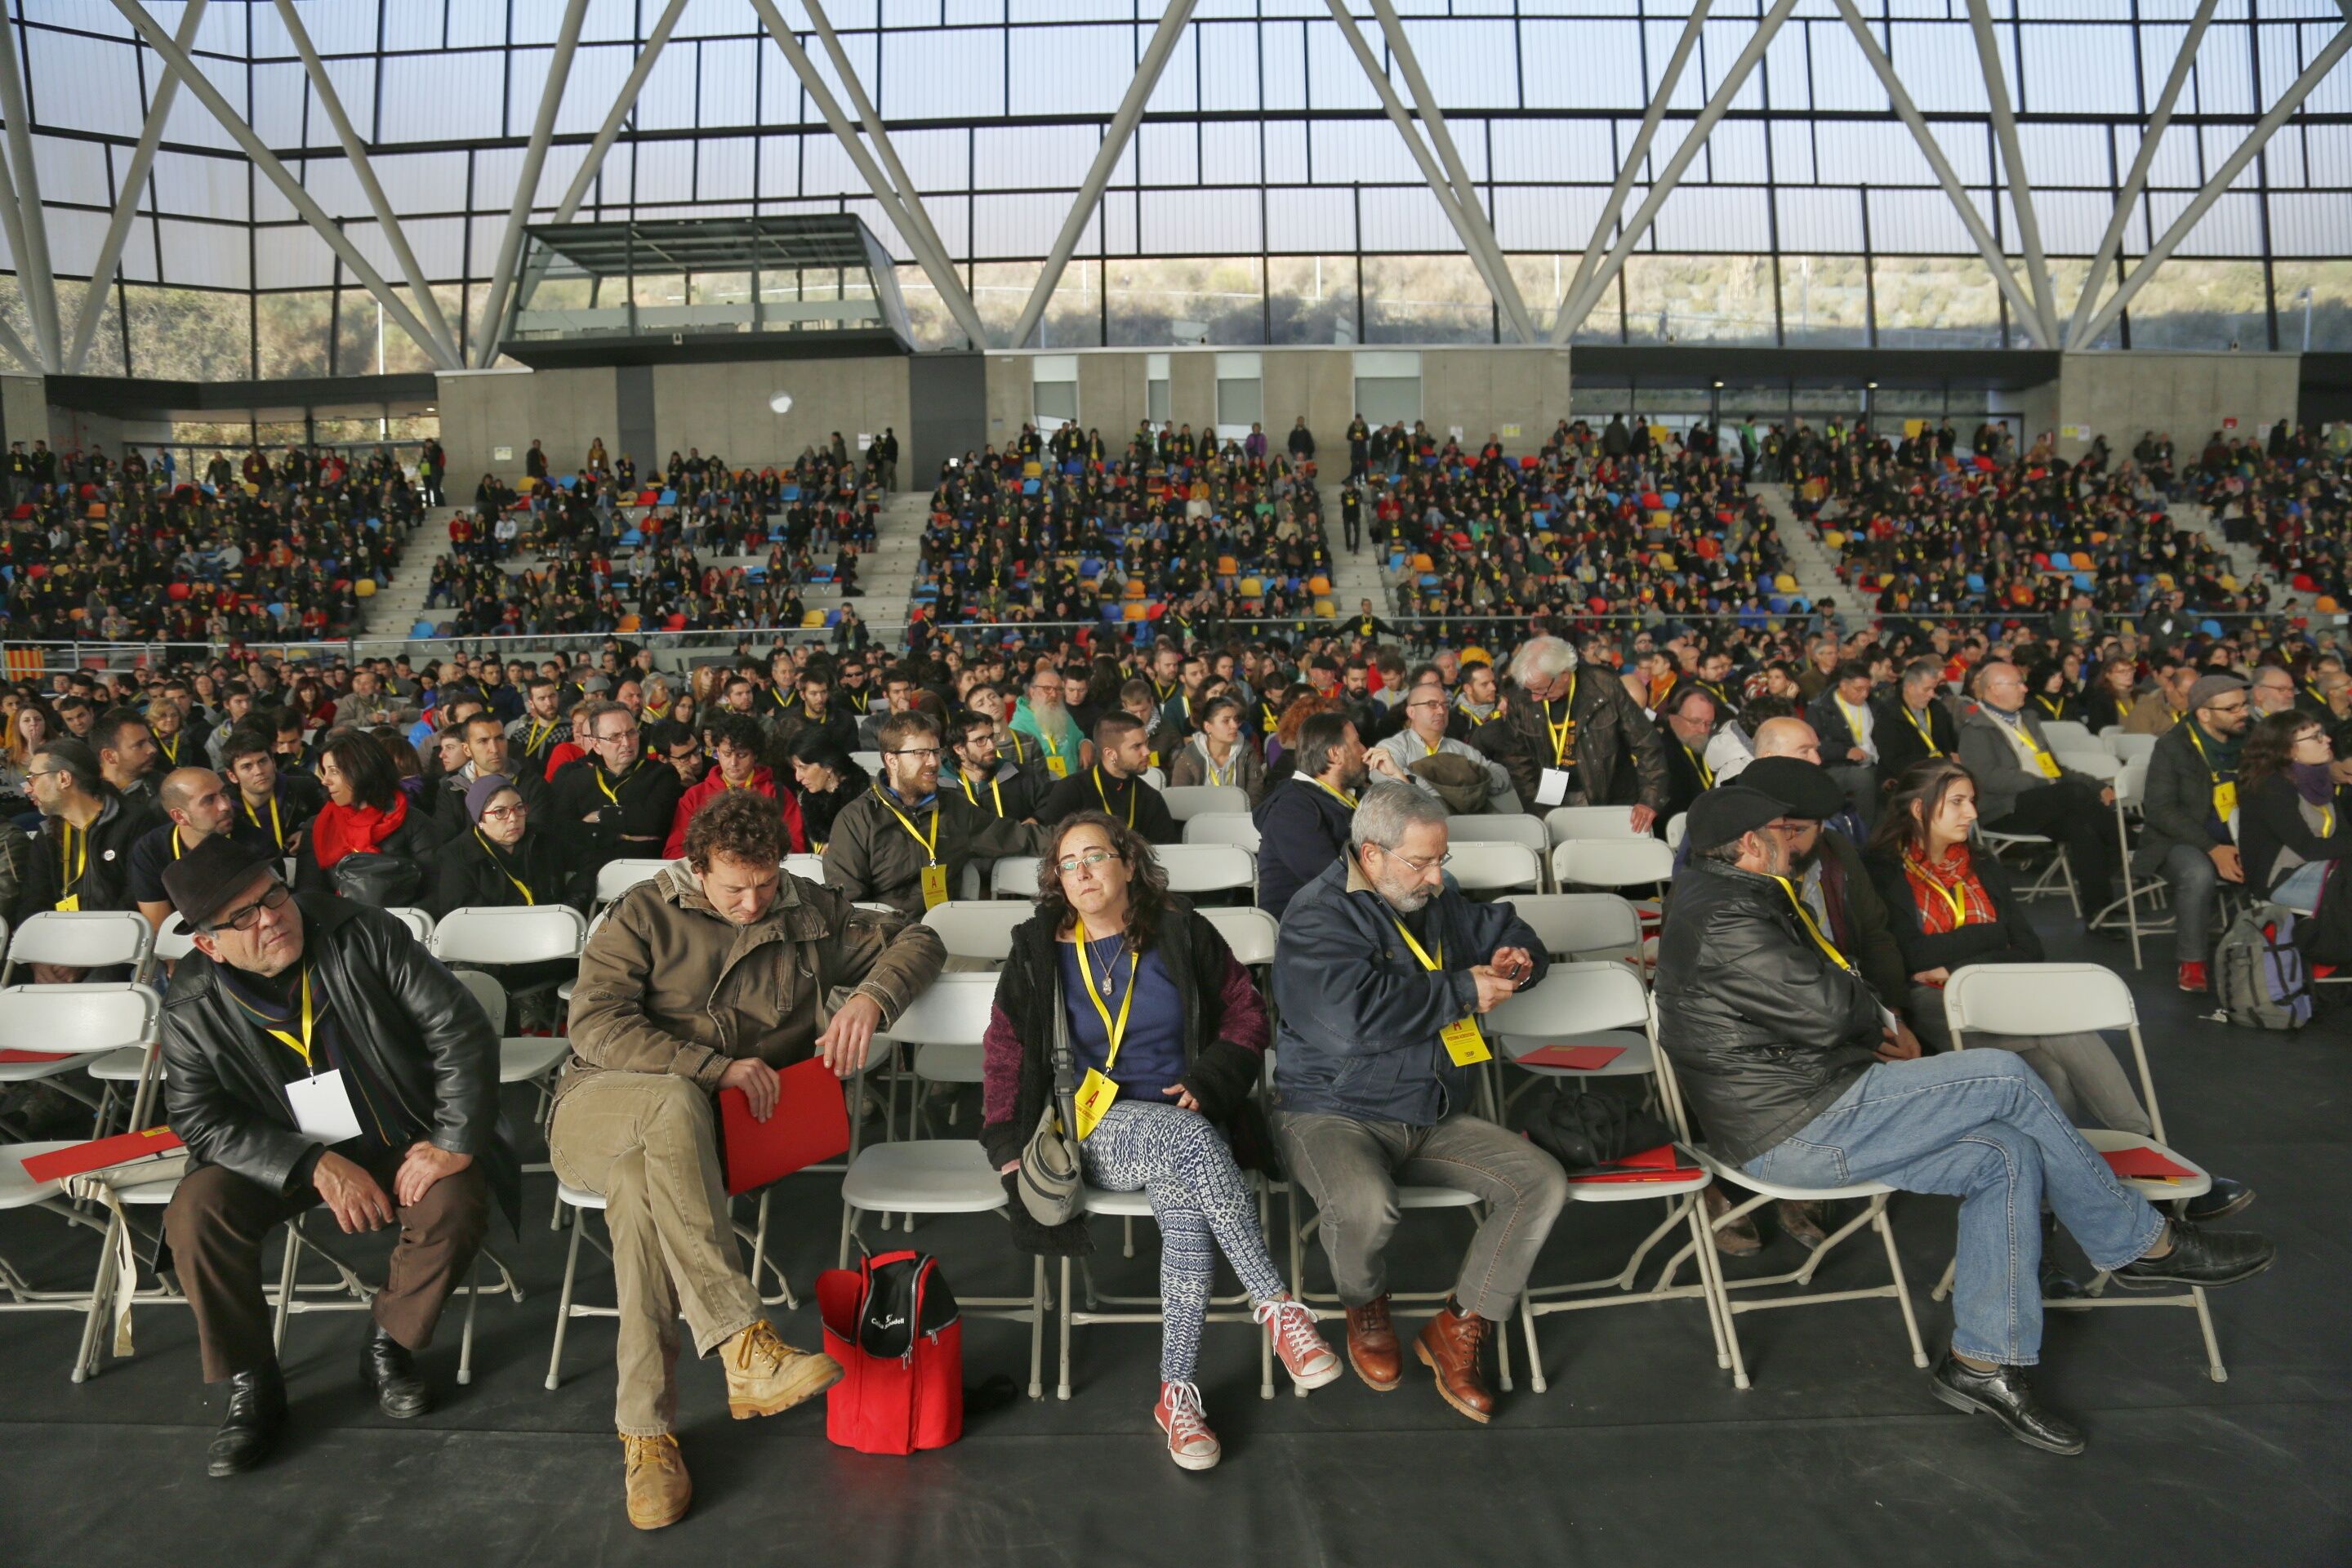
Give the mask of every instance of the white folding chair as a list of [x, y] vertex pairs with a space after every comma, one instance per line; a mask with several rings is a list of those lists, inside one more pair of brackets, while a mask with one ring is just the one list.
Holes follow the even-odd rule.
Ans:
[[1613, 892], [1515, 894], [1507, 901], [1540, 939], [1547, 953], [1556, 959], [1580, 959], [1616, 955], [1639, 958], [1643, 941], [1639, 913], [1631, 902]]
[[427, 941], [428, 950], [445, 964], [503, 965], [576, 960], [585, 943], [588, 925], [583, 916], [565, 904], [510, 907], [474, 906], [451, 910], [436, 922]]
[[952, 900], [927, 910], [922, 922], [939, 935], [948, 957], [1002, 965], [1009, 957], [1013, 931], [1034, 916], [1034, 910], [1011, 900]]
[[2053, 753], [2063, 766], [2107, 782], [2118, 776], [2125, 763], [2095, 743], [2085, 743], [2072, 747], [2053, 746]]
[[1220, 931], [1236, 961], [1246, 967], [1256, 968], [1273, 963], [1278, 933], [1278, 923], [1268, 911], [1252, 907], [1205, 907], [1197, 911]]
[[1552, 846], [1573, 840], [1646, 837], [1632, 826], [1630, 806], [1612, 805], [1554, 806], [1542, 817]]
[[[2166, 1205], [2203, 1195], [2212, 1188], [2210, 1173], [2168, 1146], [2131, 991], [2120, 975], [2102, 965], [2083, 963], [1971, 964], [1953, 973], [1945, 986], [1944, 1007], [1955, 1051], [1968, 1047], [1967, 1035], [2021, 1037], [2119, 1031], [2129, 1040], [2142, 1100], [2151, 1125], [2153, 1137], [2088, 1128], [2077, 1130], [2085, 1142], [2102, 1153], [2148, 1147], [2191, 1173], [2179, 1179], [2119, 1178], [2151, 1205]], [[2045, 1308], [2084, 1310], [2098, 1307], [2168, 1306], [2194, 1310], [2209, 1360], [2209, 1375], [2217, 1383], [2227, 1379], [2204, 1288], [2192, 1286], [2185, 1294], [2108, 1296], [2109, 1272], [2101, 1271], [2076, 1298], [2045, 1300]], [[1933, 1295], [1939, 1300], [1949, 1290], [1956, 1265], [1949, 1265]]]
[[[1716, 1295], [1717, 1311], [1724, 1335], [1718, 1364], [1731, 1370], [1737, 1389], [1751, 1386], [1736, 1327], [1740, 1313], [1892, 1297], [1899, 1307], [1914, 1365], [1923, 1369], [1929, 1365], [1885, 1210], [1895, 1189], [1880, 1182], [1865, 1182], [1835, 1188], [1805, 1188], [1763, 1180], [1712, 1155], [1704, 1143], [1695, 1142], [1669, 1049], [1663, 1045], [1653, 998], [1650, 1029], [1660, 1089], [1679, 1139], [1717, 1179], [1751, 1194], [1706, 1223], [1703, 1231], [1722, 1230], [1769, 1202], [1822, 1203], [1852, 1199], [1864, 1203], [1858, 1214], [1828, 1235], [1797, 1270], [1728, 1281], [1721, 1271], [1720, 1259], [1710, 1239], [1696, 1239], [1668, 1261], [1661, 1283], [1671, 1281], [1684, 1256], [1691, 1258]], [[1810, 1289], [1817, 1270], [1841, 1245], [1865, 1226], [1876, 1231], [1884, 1246], [1891, 1280], [1883, 1286], [1818, 1292]], [[1730, 1292], [1763, 1290], [1793, 1286], [1787, 1294], [1737, 1300]]]
[[400, 921], [420, 943], [428, 942], [436, 924], [432, 916], [425, 910], [413, 907], [389, 907], [383, 911]]
[[1679, 853], [1686, 835], [1687, 824], [1687, 812], [1675, 814], [1665, 823], [1664, 840], [1671, 852]]
[[781, 869], [802, 879], [821, 885], [826, 882], [824, 863], [821, 856], [806, 853], [786, 854], [781, 862]]
[[851, 760], [864, 769], [868, 775], [877, 778], [883, 777], [884, 767], [881, 752], [875, 750], [853, 750], [850, 754]]
[[[1535, 1076], [1580, 1079], [1654, 1075], [1655, 1053], [1649, 1035], [1647, 994], [1640, 975], [1622, 963], [1555, 964], [1536, 987], [1505, 999], [1482, 1020], [1499, 1054]], [[1693, 1285], [1675, 1286], [1668, 1268], [1646, 1292], [1634, 1290], [1640, 1269], [1653, 1249], [1679, 1225], [1686, 1227], [1693, 1250], [1708, 1246], [1698, 1210], [1699, 1196], [1712, 1179], [1701, 1169], [1652, 1182], [1569, 1180], [1570, 1202], [1603, 1204], [1661, 1200], [1667, 1204], [1664, 1216], [1637, 1245], [1622, 1269], [1609, 1277], [1526, 1289], [1521, 1302], [1532, 1384], [1538, 1393], [1546, 1389], [1535, 1319], [1546, 1314], [1695, 1297], [1702, 1300], [1719, 1359], [1726, 1348], [1715, 1298], [1703, 1278]], [[1591, 1046], [1615, 1049], [1621, 1054], [1602, 1066], [1587, 1069], [1529, 1063], [1523, 1058], [1549, 1046]], [[1696, 1164], [1688, 1151], [1677, 1145], [1677, 1164]], [[1610, 1289], [1617, 1293], [1575, 1300], [1559, 1299]], [[1631, 907], [1614, 900], [1631, 920]]]
[[1479, 842], [1455, 843], [1449, 840], [1446, 872], [1465, 893], [1536, 891], [1542, 887], [1542, 863], [1537, 851], [1518, 843]]
[[[71, 1070], [120, 1049], [132, 1049], [152, 1066], [160, 1035], [161, 999], [152, 989], [134, 982], [16, 985], [0, 992], [0, 1053], [35, 1054], [60, 1058], [59, 1071]], [[0, 1257], [0, 1310], [81, 1310], [88, 1318], [73, 1370], [73, 1381], [81, 1382], [95, 1361], [102, 1305], [110, 1292], [124, 1216], [112, 1205], [104, 1220], [68, 1201], [62, 1182], [36, 1182], [24, 1171], [23, 1159], [74, 1147], [80, 1140], [0, 1142], [0, 1212], [38, 1205], [106, 1237], [93, 1285], [87, 1290], [37, 1289], [5, 1257]], [[142, 1075], [134, 1105], [134, 1118], [149, 1115], [156, 1082], [152, 1071]], [[150, 1184], [163, 1190], [153, 1202], [167, 1202], [177, 1184], [166, 1181]], [[121, 1201], [147, 1201], [126, 1187], [120, 1194]], [[35, 915], [25, 923], [27, 930], [50, 915]]]
[[1974, 829], [1977, 839], [1997, 859], [2003, 859], [2006, 851], [2021, 848], [2049, 848], [2052, 860], [2034, 879], [2017, 888], [2021, 898], [2029, 900], [2063, 892], [2078, 919], [2082, 912], [2077, 888], [2064, 847], [2044, 834], [1994, 831], [1979, 822]]
[[1449, 848], [1456, 850], [1467, 844], [1517, 844], [1526, 847], [1536, 857], [1539, 871], [1549, 850], [1548, 829], [1541, 819], [1526, 813], [1482, 813], [1450, 816], [1447, 821]]
[[2057, 720], [2044, 720], [2041, 726], [2046, 744], [2055, 755], [2069, 751], [2104, 751], [2097, 739], [2086, 726], [2075, 721]]
[[[32, 963], [51, 963], [83, 971], [123, 968], [132, 979], [146, 979], [153, 947], [154, 928], [137, 911], [51, 911], [35, 912], [8, 938], [5, 962], [0, 962], [0, 986], [28, 981]], [[17, 1060], [0, 1057], [0, 1086], [39, 1080], [91, 1109], [97, 1131], [110, 1108], [111, 1091], [102, 1087], [95, 1092], [68, 1077], [89, 1068], [93, 1079], [102, 1068], [114, 1081], [136, 1080], [146, 1058], [143, 1051], [132, 1051], [127, 1068], [121, 1058], [87, 1056], [71, 1044], [34, 1043], [13, 1047]]]
[[1007, 856], [993, 861], [991, 875], [992, 896], [1000, 899], [1035, 899], [1039, 896], [1041, 864], [1040, 858], [1033, 856]]
[[2097, 738], [2112, 754], [2120, 761], [2127, 763], [2146, 758], [2152, 754], [2158, 737], [2125, 731], [2119, 727], [2111, 727], [2098, 734]]
[[1260, 833], [1255, 819], [1246, 812], [1210, 812], [1194, 816], [1183, 823], [1183, 843], [1188, 844], [1231, 844], [1257, 854], [1260, 845]]
[[1651, 900], [1637, 902], [1645, 917], [1653, 915], [1665, 885], [1674, 876], [1674, 853], [1662, 840], [1643, 837], [1570, 839], [1557, 845], [1552, 852], [1552, 869], [1556, 886], [1564, 891], [1572, 888], [1610, 889], [1647, 887], [1654, 893]]
[[[2170, 889], [2160, 874], [2142, 882], [2133, 869], [2130, 817], [2141, 812], [2150, 760], [2145, 755], [2123, 763], [2112, 784], [2116, 795], [2113, 803], [2123, 895], [2088, 918], [2093, 929], [2106, 929], [2120, 920], [2129, 936], [2135, 970], [2142, 968], [2142, 940], [2145, 935], [2167, 933], [2176, 928], [2174, 920], [2165, 908]], [[2147, 912], [2143, 914], [2140, 902], [2147, 900]]]
[[1170, 890], [1189, 895], [1234, 890], [1251, 890], [1255, 888], [1256, 869], [1255, 854], [1237, 846], [1226, 844], [1181, 844], [1155, 847], [1153, 852], [1166, 874]]
[[625, 858], [607, 862], [597, 874], [593, 905], [599, 910], [610, 906], [634, 887], [659, 874], [671, 863], [659, 858]]
[[[863, 1149], [851, 1162], [842, 1184], [843, 1214], [838, 1262], [845, 1268], [858, 1214], [950, 1215], [1003, 1211], [1006, 1202], [1004, 1184], [977, 1141], [955, 1139], [889, 1142]], [[996, 981], [994, 975], [950, 973], [939, 976], [891, 1025], [888, 1036], [902, 1047], [914, 1047], [918, 1058], [943, 1047], [960, 1047], [978, 1055], [990, 1017]], [[958, 1297], [967, 1313], [1026, 1321], [1031, 1327], [1030, 1397], [1042, 1398], [1043, 1333], [1047, 1309], [1045, 1259], [1034, 1258], [1032, 1292], [1028, 1298]]]
[[1163, 771], [1156, 766], [1148, 766], [1141, 775], [1142, 780], [1153, 789], [1164, 793], [1166, 786], [1166, 779]]
[[1250, 804], [1246, 793], [1239, 787], [1231, 785], [1194, 785], [1168, 787], [1162, 793], [1172, 817], [1179, 823], [1186, 823], [1203, 813], [1248, 814]]

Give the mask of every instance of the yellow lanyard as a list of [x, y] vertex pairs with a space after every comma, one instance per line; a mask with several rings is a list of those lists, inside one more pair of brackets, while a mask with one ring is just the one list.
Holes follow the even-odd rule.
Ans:
[[555, 720], [541, 721], [534, 718], [529, 729], [523, 752], [527, 757], [536, 754], [543, 740], [551, 735], [555, 725]]
[[[594, 779], [601, 792], [604, 794], [609, 802], [616, 805], [620, 804], [615, 791], [612, 784], [607, 783], [602, 766], [591, 763], [594, 772]], [[634, 766], [620, 776], [620, 782], [625, 785], [626, 781], [637, 769]]]
[[314, 1029], [313, 999], [310, 967], [306, 964], [301, 973], [301, 1033], [299, 1038], [283, 1030], [265, 1026], [266, 1032], [298, 1053], [315, 1075], [311, 1047]]
[[1576, 686], [1576, 677], [1572, 675], [1566, 702], [1566, 712], [1557, 724], [1551, 721], [1549, 701], [1545, 702], [1543, 712], [1545, 722], [1554, 744], [1556, 767], [1566, 767], [1567, 754], [1575, 726], [1572, 710]]
[[1279, 717], [1270, 702], [1262, 702], [1261, 721], [1264, 732], [1270, 734], [1275, 732], [1279, 724]]
[[2325, 838], [2332, 837], [2335, 830], [2335, 815], [2333, 807], [2329, 805], [2323, 805], [2317, 808], [2321, 818], [2318, 837]]
[[1207, 784], [1213, 786], [1237, 784], [1239, 743], [1237, 742], [1221, 776], [1213, 758], [1204, 746], [1202, 754]]
[[2186, 728], [2191, 742], [2208, 770], [2215, 815], [2226, 825], [2235, 814], [2238, 804], [2238, 786], [2234, 780], [2224, 780], [2214, 767], [2203, 746], [2198, 725], [2193, 721]]
[[1860, 745], [1864, 742], [1866, 733], [1864, 716], [1861, 709], [1848, 702], [1841, 696], [1835, 696], [1834, 700], [1846, 720], [1856, 744]]
[[1045, 734], [1042, 721], [1039, 726], [1038, 740], [1045, 748], [1050, 762], [1061, 762], [1061, 753], [1059, 746], [1055, 741]]
[[86, 873], [89, 857], [89, 837], [86, 830], [80, 834], [79, 858], [77, 864], [75, 854], [76, 830], [71, 823], [61, 818], [60, 869], [67, 871], [60, 900], [72, 897], [74, 889]]
[[1799, 895], [1792, 882], [1788, 878], [1776, 876], [1772, 879], [1778, 882], [1788, 895], [1805, 929], [1822, 952], [1837, 965], [1850, 973], [1857, 973], [1850, 962], [1834, 944], [1829, 941]]
[[2060, 778], [2062, 771], [2054, 757], [2032, 735], [2021, 714], [2013, 725], [1998, 719], [1994, 722], [2009, 735], [2013, 742], [2033, 761], [2047, 778]]
[[1351, 812], [1357, 809], [1359, 802], [1356, 796], [1338, 789], [1318, 778], [1308, 777], [1306, 782], [1326, 792], [1339, 801]]
[[158, 748], [168, 762], [174, 767], [178, 766], [178, 754], [182, 742], [182, 737], [176, 733], [167, 741], [160, 739], [157, 742]]
[[2217, 790], [2222, 786], [2223, 782], [2211, 762], [2202, 743], [2198, 726], [2191, 722], [2187, 731], [2192, 746], [2197, 750], [2201, 763], [2207, 767], [2210, 784]]
[[1699, 752], [1693, 751], [1685, 742], [1683, 748], [1702, 782], [1703, 788], [1714, 788], [1715, 779], [1713, 771], [1707, 767]]
[[1434, 958], [1420, 944], [1402, 921], [1394, 921], [1397, 929], [1412, 952], [1429, 972], [1435, 973], [1442, 971], [1444, 963], [1444, 953], [1442, 939], [1437, 942]]
[[[1090, 964], [1088, 942], [1082, 919], [1075, 926], [1078, 958], [1088, 999], [1104, 1025], [1108, 1049], [1102, 1072], [1108, 1075], [1114, 1066], [1121, 1047], [1138, 983], [1137, 961], [1131, 958], [1129, 982], [1115, 1021], [1100, 990], [1097, 985]], [[1106, 987], [1115, 984], [1115, 969], [1107, 969], [1103, 984]]]
[[928, 865], [938, 865], [937, 845], [941, 814], [935, 804], [932, 815], [929, 839], [915, 827], [911, 819], [877, 784], [874, 794], [901, 824], [908, 834], [926, 852]]
[[1956, 930], [1967, 924], [1969, 904], [1964, 886], [1945, 884], [1937, 878], [1922, 861], [1913, 857], [1906, 864], [1949, 906]]
[[1910, 724], [1919, 733], [1931, 757], [1940, 757], [1944, 754], [1934, 740], [1930, 726], [1922, 723], [1919, 716], [1912, 712], [1907, 704], [1898, 700], [1897, 706]]
[[486, 837], [476, 827], [475, 837], [481, 842], [494, 867], [501, 872], [522, 897], [526, 905], [536, 906], [536, 900], [527, 886], [505, 868]]
[[2048, 696], [2037, 695], [2036, 700], [2044, 707], [2052, 719], [2055, 720], [2063, 717], [2063, 702], [2053, 701]]
[[171, 837], [171, 842], [173, 853], [173, 858], [176, 861], [182, 858], [184, 853], [184, 847], [178, 829], [175, 827]]
[[[1001, 782], [992, 777], [990, 782], [992, 796], [996, 815], [1002, 819], [1005, 815], [1001, 795]], [[969, 801], [977, 807], [977, 798], [969, 777], [960, 775], [959, 781]]]
[[[1090, 771], [1106, 816], [1116, 816], [1115, 813], [1108, 801], [1104, 787], [1099, 766]], [[1129, 802], [1126, 825], [1132, 829], [1135, 824], [1138, 793], [1135, 781], [1129, 779]]]
[[[271, 826], [275, 847], [282, 853], [285, 847], [285, 837], [282, 827], [278, 799], [273, 792], [270, 801], [271, 814]], [[248, 816], [257, 829], [260, 826], [258, 815], [248, 801], [245, 803]]]

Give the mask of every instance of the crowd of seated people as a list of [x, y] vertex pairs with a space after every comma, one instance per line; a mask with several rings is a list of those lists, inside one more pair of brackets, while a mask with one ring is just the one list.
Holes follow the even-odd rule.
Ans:
[[[2267, 1239], [2209, 1227], [2254, 1200], [2239, 1182], [2158, 1213], [2102, 1173], [2074, 1127], [2147, 1132], [2137, 1090], [2095, 1036], [2039, 1036], [1960, 1072], [1937, 1031], [1939, 986], [1968, 962], [2039, 960], [2046, 932], [1969, 826], [2042, 831], [2064, 846], [2090, 915], [2117, 873], [2103, 787], [2058, 755], [2044, 723], [2125, 697], [2178, 710], [2160, 741], [2243, 781], [2243, 858], [2210, 835], [2185, 848], [2290, 896], [2314, 896], [2352, 844], [2345, 768], [2333, 758], [2352, 694], [2335, 645], [2188, 633], [2177, 645], [1724, 625], [1721, 636], [1613, 634], [1560, 618], [1484, 657], [1458, 645], [1414, 664], [1374, 626], [1284, 637], [1166, 637], [1145, 646], [960, 630], [893, 659], [789, 645], [674, 675], [627, 642], [566, 659], [216, 663], [58, 678], [1, 697], [13, 782], [37, 827], [9, 857], [15, 921], [49, 909], [121, 910], [187, 923], [197, 951], [172, 978], [166, 1112], [198, 1160], [163, 1218], [195, 1321], [204, 1374], [228, 1395], [207, 1465], [233, 1476], [268, 1458], [290, 1418], [254, 1258], [271, 1220], [320, 1201], [351, 1230], [398, 1226], [393, 1271], [361, 1343], [367, 1388], [389, 1415], [416, 1415], [436, 1397], [415, 1356], [521, 1176], [495, 1104], [499, 1031], [380, 910], [590, 902], [598, 869], [622, 857], [667, 862], [609, 909], [580, 960], [564, 1028], [571, 1045], [547, 1137], [555, 1173], [607, 1202], [619, 1330], [614, 1399], [627, 1518], [647, 1529], [681, 1518], [692, 1494], [675, 1425], [679, 1315], [740, 1416], [776, 1415], [824, 1390], [842, 1369], [780, 1338], [746, 1269], [718, 1179], [712, 1096], [733, 1088], [764, 1115], [786, 1067], [816, 1057], [845, 1078], [943, 965], [941, 940], [919, 918], [996, 858], [1038, 856], [1041, 898], [1013, 939], [986, 1037], [979, 1142], [1004, 1177], [1014, 1246], [1051, 1258], [1085, 1250], [1084, 1218], [1041, 1218], [1019, 1195], [1024, 1150], [1053, 1089], [1055, 1037], [1108, 1086], [1079, 1155], [1096, 1189], [1148, 1192], [1161, 1231], [1160, 1377], [1151, 1415], [1174, 1465], [1205, 1470], [1222, 1456], [1195, 1375], [1215, 1256], [1233, 1265], [1269, 1350], [1301, 1390], [1355, 1376], [1378, 1392], [1421, 1374], [1448, 1410], [1482, 1424], [1498, 1408], [1490, 1350], [1565, 1213], [1571, 1173], [1540, 1145], [1477, 1112], [1481, 1016], [1546, 976], [1549, 955], [1509, 900], [1468, 898], [1444, 869], [1463, 817], [1562, 805], [1622, 807], [1633, 833], [1685, 832], [1655, 969], [1662, 1039], [1717, 1155], [1765, 1180], [1991, 1194], [1962, 1209], [1955, 1326], [1931, 1392], [2039, 1448], [2074, 1453], [2084, 1436], [2032, 1389], [2042, 1298], [2066, 1289], [2037, 1224], [1992, 1237], [1984, 1219], [2043, 1194], [2092, 1263], [2126, 1286], [2236, 1284], [2269, 1264]], [[1181, 832], [1152, 769], [1170, 781], [1231, 785], [1255, 805], [1263, 837], [1255, 900], [1280, 921], [1269, 1000], [1160, 863]], [[1482, 1202], [1456, 1281], [1405, 1347], [1383, 1260], [1399, 1184], [1440, 1167]], [[312, 984], [374, 1125], [322, 1151], [226, 1063], [309, 1024]], [[1252, 1095], [1276, 1049], [1265, 1131], [1321, 1214], [1344, 1360], [1276, 1267], [1243, 1173], [1257, 1159]], [[1761, 1242], [1717, 1192], [1715, 1246], [1735, 1255]], [[1772, 1211], [1800, 1245], [1825, 1245], [1822, 1213], [1792, 1202]], [[2143, 848], [2175, 858], [2153, 784]], [[793, 852], [821, 856], [821, 881], [779, 870]], [[2210, 789], [2184, 773], [2183, 821]]]
[[1455, 617], [1500, 616], [1629, 616], [1650, 622], [1692, 616], [1785, 610], [1785, 556], [1772, 520], [1745, 486], [1739, 458], [1724, 453], [1711, 426], [1656, 438], [1645, 425], [1636, 433], [1614, 418], [1598, 433], [1584, 420], [1561, 424], [1537, 457], [1510, 459], [1494, 437], [1473, 453], [1453, 439], [1438, 442], [1422, 431], [1406, 461], [1369, 483], [1363, 506], [1373, 514], [1372, 540], [1391, 552], [1398, 613], [1439, 645], [1454, 641]]
[[2274, 427], [2267, 442], [2250, 440], [2210, 445], [2193, 476], [2189, 495], [2232, 542], [2252, 549], [2286, 592], [2299, 596], [2317, 614], [2337, 613], [2352, 602], [2352, 421], [2343, 421], [2317, 438], [2305, 430]]
[[1071, 424], [1044, 435], [1029, 424], [1001, 451], [992, 446], [944, 468], [933, 491], [915, 597], [929, 625], [945, 627], [990, 621], [1132, 624], [1138, 637], [1152, 637], [1163, 620], [1292, 619], [1311, 614], [1328, 591], [1328, 555], [1309, 437], [1286, 453], [1271, 452], [1261, 433], [1241, 439], [1195, 437], [1189, 426], [1139, 427], [1121, 452], [1108, 447], [1099, 433]]
[[269, 641], [340, 636], [358, 625], [362, 599], [388, 580], [425, 506], [417, 487], [390, 454], [378, 450], [355, 464], [340, 452], [289, 448], [274, 461], [257, 449], [237, 468], [217, 454], [202, 475], [181, 475], [169, 447], [152, 463], [131, 446], [118, 463], [95, 449], [51, 455], [42, 442], [12, 447], [5, 487], [11, 499], [0, 546], [0, 632], [12, 639], [204, 642]]

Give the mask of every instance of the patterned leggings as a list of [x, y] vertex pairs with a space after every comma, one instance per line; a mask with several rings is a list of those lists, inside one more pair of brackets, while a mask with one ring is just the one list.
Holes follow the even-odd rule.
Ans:
[[1106, 1192], [1146, 1192], [1161, 1233], [1160, 1289], [1163, 1315], [1161, 1381], [1188, 1382], [1192, 1379], [1219, 1248], [1225, 1253], [1253, 1303], [1276, 1300], [1288, 1289], [1266, 1250], [1254, 1199], [1218, 1130], [1201, 1115], [1169, 1103], [1151, 1103], [1117, 1100], [1081, 1147], [1087, 1180]]

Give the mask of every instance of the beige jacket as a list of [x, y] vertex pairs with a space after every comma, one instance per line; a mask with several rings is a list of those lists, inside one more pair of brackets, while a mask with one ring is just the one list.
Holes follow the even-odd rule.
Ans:
[[887, 1027], [943, 966], [944, 948], [932, 930], [900, 917], [856, 908], [841, 891], [783, 874], [777, 900], [763, 920], [739, 928], [714, 910], [682, 860], [632, 889], [615, 904], [583, 952], [569, 1017], [572, 1051], [557, 1095], [597, 1070], [670, 1073], [689, 1078], [714, 1093], [730, 1061], [753, 1055], [778, 1068], [805, 1058], [835, 1011], [855, 994], [878, 1004]]

